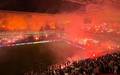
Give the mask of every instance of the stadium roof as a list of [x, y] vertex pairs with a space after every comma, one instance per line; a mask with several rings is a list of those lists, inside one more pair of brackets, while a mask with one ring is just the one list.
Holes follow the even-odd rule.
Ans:
[[25, 11], [30, 12], [28, 11], [32, 12], [36, 12], [49, 13], [56, 13], [64, 11], [70, 11], [68, 10], [72, 11], [71, 10], [73, 11], [75, 9], [81, 8], [82, 5], [80, 4], [65, 0], [0, 0], [0, 10], [4, 10], [17, 11]]

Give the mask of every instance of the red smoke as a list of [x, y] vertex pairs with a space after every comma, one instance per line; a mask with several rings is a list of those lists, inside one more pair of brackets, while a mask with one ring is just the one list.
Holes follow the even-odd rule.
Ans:
[[[64, 27], [66, 35], [65, 37], [71, 41], [78, 43], [81, 43], [81, 40], [84, 41], [85, 45], [84, 43], [85, 50], [84, 51], [78, 50], [65, 50], [61, 52], [54, 50], [55, 53], [59, 53], [59, 55], [63, 55], [63, 57], [66, 57], [66, 53], [70, 53], [73, 52], [73, 59], [84, 58], [94, 56], [92, 57], [98, 56], [102, 54], [107, 53], [109, 49], [110, 52], [115, 50], [120, 47], [119, 46], [120, 42], [119, 41], [120, 36], [118, 35], [120, 32], [120, 26], [119, 28], [120, 20], [120, 14], [119, 5], [116, 4], [107, 0], [104, 3], [100, 4], [95, 4], [91, 3], [88, 5], [87, 6], [86, 12], [84, 12], [84, 13], [78, 10], [77, 10], [74, 12], [54, 14], [49, 14], [31, 13], [16, 13], [18, 12], [10, 13], [1, 13], [0, 15], [6, 15], [8, 16], [3, 16], [1, 21], [0, 22], [0, 28], [6, 28], [6, 29], [14, 31], [14, 30], [21, 31], [21, 30], [28, 31], [38, 31], [42, 28], [41, 27], [47, 24], [48, 24], [52, 27], [50, 28], [54, 28], [56, 24], [62, 27]], [[83, 40], [87, 40], [87, 41], [86, 42]], [[92, 39], [90, 40], [87, 39]], [[52, 47], [51, 48], [52, 50]]]

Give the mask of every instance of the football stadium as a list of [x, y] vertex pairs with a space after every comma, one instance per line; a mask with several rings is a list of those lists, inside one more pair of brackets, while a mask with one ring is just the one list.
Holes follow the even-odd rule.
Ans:
[[120, 0], [23, 0], [25, 1], [17, 0], [0, 0], [0, 75], [120, 75]]

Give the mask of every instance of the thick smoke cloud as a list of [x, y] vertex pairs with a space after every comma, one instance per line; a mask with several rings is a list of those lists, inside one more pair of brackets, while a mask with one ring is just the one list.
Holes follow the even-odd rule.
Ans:
[[[97, 26], [99, 27], [102, 23], [103, 25], [107, 23], [108, 25], [108, 27], [110, 27], [116, 30], [120, 30], [119, 28], [120, 20], [120, 14], [119, 5], [119, 0], [114, 1], [116, 2], [112, 2], [111, 0], [103, 0], [105, 1], [101, 3], [91, 2], [87, 4], [84, 12], [78, 9], [73, 12], [64, 12], [53, 14], [34, 13], [20, 13], [14, 12], [12, 13], [10, 12], [2, 14], [4, 13], [1, 10], [1, 15], [6, 15], [7, 13], [7, 16], [3, 16], [1, 19], [1, 27], [3, 28], [7, 28], [7, 29], [12, 31], [16, 30], [33, 31], [38, 31], [42, 28], [41, 27], [47, 24], [54, 28], [56, 24], [62, 27], [64, 27], [65, 33], [68, 35], [65, 37], [71, 41], [73, 41], [77, 39], [83, 39], [87, 38], [99, 41], [100, 43], [97, 48], [96, 44], [91, 44], [91, 45], [86, 47], [86, 50], [71, 50], [57, 51], [52, 47], [50, 47], [54, 52], [56, 56], [59, 55], [58, 58], [61, 54], [61, 56], [66, 58], [66, 56], [73, 56], [74, 59], [77, 59], [77, 57], [83, 58], [84, 57], [89, 57], [88, 54], [92, 54], [91, 55], [95, 53], [96, 55], [100, 55], [102, 52], [106, 53], [106, 47], [113, 46], [113, 42], [114, 44], [115, 45], [120, 44], [119, 39], [118, 39], [120, 36], [117, 36], [113, 33], [109, 35], [103, 34], [102, 33], [100, 37], [93, 33], [95, 31], [87, 32], [85, 31], [88, 29]], [[111, 37], [110, 35], [115, 35]], [[53, 46], [55, 46], [54, 44]], [[89, 23], [91, 24], [88, 24]], [[74, 54], [71, 54], [72, 53]]]

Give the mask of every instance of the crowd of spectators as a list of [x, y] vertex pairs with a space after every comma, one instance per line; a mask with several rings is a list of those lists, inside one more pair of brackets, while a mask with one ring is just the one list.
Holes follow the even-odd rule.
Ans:
[[54, 66], [49, 67], [46, 71], [42, 72], [38, 72], [41, 70], [37, 69], [39, 70], [34, 70], [34, 69], [28, 72], [24, 73], [24, 75], [105, 75], [103, 74], [108, 75], [119, 75], [120, 73], [120, 52], [114, 52], [116, 53], [108, 54], [107, 54], [103, 56], [94, 58], [90, 58], [83, 60], [75, 61], [70, 64], [70, 62], [67, 62], [65, 65], [65, 67], [60, 66], [62, 65], [57, 65], [57, 68]]

